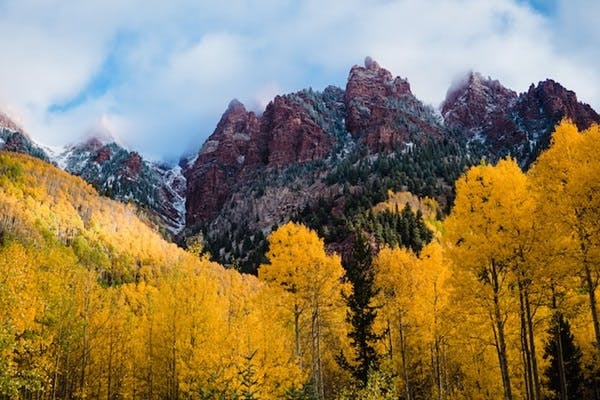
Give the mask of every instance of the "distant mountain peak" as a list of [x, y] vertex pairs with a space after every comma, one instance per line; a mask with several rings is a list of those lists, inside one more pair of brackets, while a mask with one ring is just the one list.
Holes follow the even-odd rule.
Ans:
[[567, 89], [559, 83], [551, 79], [547, 79], [539, 82], [537, 85], [531, 84], [527, 92], [520, 95], [516, 105], [516, 110], [519, 116], [519, 124], [521, 129], [535, 130], [539, 131], [541, 125], [547, 125], [552, 127], [562, 119], [567, 118], [571, 119], [580, 129], [586, 129], [593, 123], [598, 123], [600, 120], [600, 116], [589, 104], [582, 103], [578, 100], [575, 92]]
[[477, 135], [483, 130], [492, 125], [500, 123], [504, 124], [504, 115], [517, 99], [517, 93], [505, 87], [498, 81], [474, 71], [470, 71], [454, 82], [448, 90], [446, 97], [441, 106], [441, 111], [445, 124], [449, 127], [458, 127], [465, 129], [473, 135]]
[[390, 71], [382, 67], [369, 57], [366, 57], [364, 67], [356, 65], [350, 71], [344, 96], [347, 114], [345, 120], [346, 128], [353, 138], [359, 138], [366, 143], [367, 148], [369, 153], [376, 153], [382, 150], [389, 152], [407, 145], [425, 140], [429, 137], [440, 137], [440, 124], [432, 109], [428, 108], [413, 95], [408, 80], [398, 76], [394, 78]]
[[393, 77], [390, 71], [382, 67], [374, 60], [370, 57], [365, 57], [364, 66], [354, 65], [350, 71], [347, 85], [347, 89], [353, 90], [354, 88], [359, 89], [362, 95], [373, 96], [389, 96], [402, 95], [411, 93], [410, 85], [408, 81], [400, 77]]
[[19, 132], [26, 136], [27, 136], [22, 128], [12, 119], [7, 115], [1, 111], [0, 112], [0, 128], [4, 128], [14, 132]]
[[237, 99], [232, 99], [229, 104], [227, 108], [226, 113], [247, 112], [246, 108], [245, 108], [244, 104]]
[[441, 107], [441, 112], [445, 119], [452, 110], [461, 105], [468, 107], [477, 106], [476, 102], [483, 107], [488, 105], [505, 107], [511, 101], [517, 97], [516, 92], [506, 88], [499, 81], [483, 75], [474, 71], [469, 71], [451, 85], [447, 92], [446, 97]]

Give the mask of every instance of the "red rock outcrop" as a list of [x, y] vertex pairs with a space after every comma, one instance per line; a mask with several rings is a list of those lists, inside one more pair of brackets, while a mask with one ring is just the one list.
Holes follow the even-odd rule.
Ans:
[[97, 151], [97, 153], [93, 160], [95, 162], [100, 164], [109, 161], [111, 157], [111, 153], [109, 148], [107, 147], [103, 147], [97, 150], [90, 150], [93, 151]]
[[501, 124], [506, 117], [506, 113], [514, 103], [517, 98], [517, 93], [501, 85], [499, 81], [486, 78], [475, 72], [470, 72], [463, 81], [457, 83], [448, 91], [446, 99], [442, 105], [441, 112], [447, 127], [467, 130], [474, 134], [478, 133], [482, 130]]
[[137, 178], [141, 172], [143, 161], [141, 156], [136, 152], [130, 152], [128, 157], [123, 163], [123, 168], [122, 170], [124, 175], [133, 179]]
[[600, 122], [600, 117], [589, 105], [578, 102], [575, 93], [566, 89], [559, 84], [551, 80], [542, 81], [536, 86], [532, 84], [528, 91], [518, 96], [514, 91], [507, 89], [495, 80], [483, 78], [480, 74], [470, 72], [463, 81], [456, 84], [449, 90], [441, 110], [446, 127], [459, 131], [470, 140], [476, 140], [488, 146], [490, 153], [502, 156], [508, 154], [516, 156], [526, 165], [533, 161], [539, 151], [548, 145], [551, 132], [556, 124], [565, 117], [572, 119], [581, 130], [588, 127], [594, 122]]
[[586, 129], [593, 123], [600, 123], [600, 115], [587, 104], [579, 102], [576, 95], [573, 91], [568, 90], [558, 83], [549, 79], [544, 81], [539, 82], [537, 86], [531, 85], [527, 91], [521, 95], [515, 107], [515, 111], [521, 121], [522, 126], [532, 129], [539, 129], [548, 124], [553, 126], [563, 118], [569, 118], [577, 125], [579, 129]]
[[[185, 173], [187, 181], [186, 201], [186, 220], [188, 225], [203, 221], [215, 216], [222, 206], [229, 195], [246, 159], [251, 138], [256, 136], [259, 131], [259, 122], [254, 113], [247, 111], [239, 101], [233, 100], [221, 118], [214, 132], [203, 145], [195, 162]], [[259, 160], [253, 160], [251, 164], [257, 164]]]
[[248, 173], [259, 167], [267, 167], [282, 168], [293, 163], [315, 160], [327, 156], [332, 141], [328, 133], [319, 126], [300, 103], [292, 96], [277, 96], [267, 107], [263, 115], [259, 119], [253, 112], [248, 112], [242, 104], [236, 100], [232, 101], [220, 121], [215, 130], [202, 147], [195, 163], [185, 174], [188, 182], [187, 199], [187, 224], [194, 224], [214, 217], [231, 194], [234, 185]]
[[203, 145], [193, 166], [186, 171], [187, 189], [186, 217], [188, 225], [193, 225], [210, 219], [216, 215], [232, 192], [233, 187], [248, 174], [260, 167], [273, 168], [283, 168], [295, 163], [301, 163], [321, 159], [329, 155], [333, 140], [330, 134], [321, 127], [310, 114], [300, 93], [286, 96], [277, 96], [266, 108], [265, 112], [259, 118], [252, 112], [248, 112], [239, 101], [233, 100], [223, 115], [214, 132]]
[[309, 114], [307, 110], [294, 101], [292, 97], [277, 96], [267, 107], [261, 119], [261, 130], [267, 139], [268, 157], [267, 166], [281, 168], [297, 162], [305, 162], [323, 158], [328, 155], [332, 144], [332, 139], [329, 133], [323, 130]]
[[382, 68], [368, 56], [363, 67], [355, 65], [350, 72], [344, 97], [347, 109], [346, 122], [346, 127], [353, 137], [364, 141], [370, 153], [376, 153], [383, 150], [389, 152], [410, 142], [420, 142], [427, 139], [442, 137], [441, 128], [433, 116], [433, 112], [413, 96], [408, 81], [399, 77], [393, 78], [390, 72]]

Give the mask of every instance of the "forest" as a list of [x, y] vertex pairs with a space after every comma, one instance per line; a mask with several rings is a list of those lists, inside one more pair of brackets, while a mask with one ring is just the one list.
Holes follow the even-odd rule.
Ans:
[[199, 236], [188, 240], [186, 250], [166, 241], [135, 207], [99, 196], [89, 184], [39, 160], [8, 152], [0, 152], [0, 399], [246, 399], [362, 399], [371, 400], [528, 399], [600, 399], [600, 325], [598, 300], [600, 281], [600, 126], [581, 131], [567, 120], [556, 126], [551, 145], [525, 173], [511, 157], [490, 165], [484, 161], [467, 170], [455, 183], [455, 200], [447, 216], [429, 198], [397, 205], [408, 196], [389, 192], [388, 205], [374, 207], [356, 228], [349, 262], [329, 250], [316, 231], [296, 221], [281, 225], [268, 236], [266, 258], [255, 277], [210, 261]]

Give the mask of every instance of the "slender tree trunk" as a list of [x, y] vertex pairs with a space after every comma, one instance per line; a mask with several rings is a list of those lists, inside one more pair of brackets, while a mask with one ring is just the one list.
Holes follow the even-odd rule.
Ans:
[[300, 330], [299, 323], [300, 313], [298, 303], [294, 303], [294, 338], [295, 342], [294, 355], [300, 368], [302, 367], [302, 363], [300, 349]]
[[523, 283], [519, 278], [518, 282], [519, 296], [519, 306], [520, 328], [521, 351], [522, 353], [524, 374], [527, 399], [530, 400], [535, 400], [535, 397], [533, 387], [533, 382], [531, 360], [531, 353], [529, 348], [529, 344], [526, 319], [525, 305]]
[[56, 399], [56, 392], [58, 381], [57, 383], [58, 377], [58, 369], [60, 353], [60, 349], [57, 349], [57, 353], [56, 354], [54, 368], [53, 381], [51, 398], [54, 400]]
[[404, 328], [402, 320], [402, 316], [400, 313], [399, 318], [399, 332], [400, 346], [402, 366], [402, 372], [404, 383], [405, 392], [405, 396], [406, 400], [411, 400], [411, 393], [408, 372], [406, 349], [405, 336]]
[[533, 316], [531, 310], [531, 306], [529, 298], [529, 292], [526, 287], [524, 294], [526, 317], [529, 333], [529, 339], [530, 343], [529, 346], [531, 353], [531, 364], [532, 368], [534, 389], [535, 399], [537, 400], [541, 399], [541, 387], [539, 375], [536, 350], [535, 345], [535, 338], [533, 326]]
[[319, 312], [318, 308], [313, 309], [311, 319], [312, 352], [312, 360], [313, 364], [312, 369], [313, 381], [315, 386], [314, 390], [315, 397], [320, 400], [324, 400], [324, 391], [322, 379], [322, 375], [320, 353], [319, 316]]
[[526, 340], [524, 332], [523, 327], [521, 327], [521, 333], [520, 337], [521, 341], [521, 352], [523, 365], [525, 389], [526, 397], [527, 400], [532, 400], [532, 390], [528, 372], [529, 371], [529, 367], [525, 348], [526, 344]]
[[504, 396], [506, 400], [512, 400], [512, 393], [509, 373], [504, 328], [504, 324], [501, 311], [499, 294], [500, 292], [498, 272], [496, 263], [493, 259], [491, 262], [491, 274], [493, 289], [493, 300], [494, 308], [493, 315], [497, 338], [497, 349], [504, 391]]
[[448, 364], [447, 345], [445, 341], [443, 341], [442, 344], [443, 363], [444, 367], [443, 373], [443, 377], [445, 392], [444, 391], [445, 395], [444, 398], [447, 398], [450, 393], [451, 393], [452, 389], [450, 382], [448, 370]]
[[582, 227], [580, 226], [578, 230], [578, 234], [580, 243], [580, 248], [582, 256], [582, 262], [584, 270], [586, 288], [588, 292], [590, 309], [591, 312], [596, 342], [596, 348], [600, 356], [600, 323], [598, 315], [597, 301], [596, 298], [595, 291], [598, 285], [597, 279], [595, 283], [592, 276], [592, 272], [589, 259], [588, 258], [588, 248], [587, 243], [589, 239], [589, 235], [584, 232]]
[[436, 334], [434, 346], [435, 352], [435, 376], [438, 394], [438, 400], [442, 400], [443, 396], [443, 383], [441, 369], [441, 363], [440, 346], [439, 339]]

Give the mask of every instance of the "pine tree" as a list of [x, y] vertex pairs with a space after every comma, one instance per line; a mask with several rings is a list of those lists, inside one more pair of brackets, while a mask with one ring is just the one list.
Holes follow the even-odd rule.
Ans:
[[347, 319], [351, 327], [348, 335], [351, 340], [351, 345], [354, 349], [353, 359], [350, 363], [342, 353], [338, 360], [341, 366], [349, 371], [362, 388], [368, 383], [369, 369], [377, 369], [379, 365], [379, 357], [373, 345], [378, 339], [373, 327], [377, 312], [371, 301], [376, 294], [374, 287], [373, 258], [373, 251], [366, 237], [360, 233], [356, 233], [350, 262], [346, 266], [346, 275], [353, 287], [351, 294], [347, 297], [346, 301], [349, 309]]
[[559, 311], [553, 317], [549, 331], [549, 339], [545, 347], [544, 359], [550, 359], [550, 364], [544, 372], [544, 374], [547, 379], [547, 387], [553, 394], [547, 399], [556, 400], [581, 399], [583, 392], [583, 376], [581, 364], [582, 353], [578, 346], [574, 343], [574, 338], [571, 332], [569, 323]]

